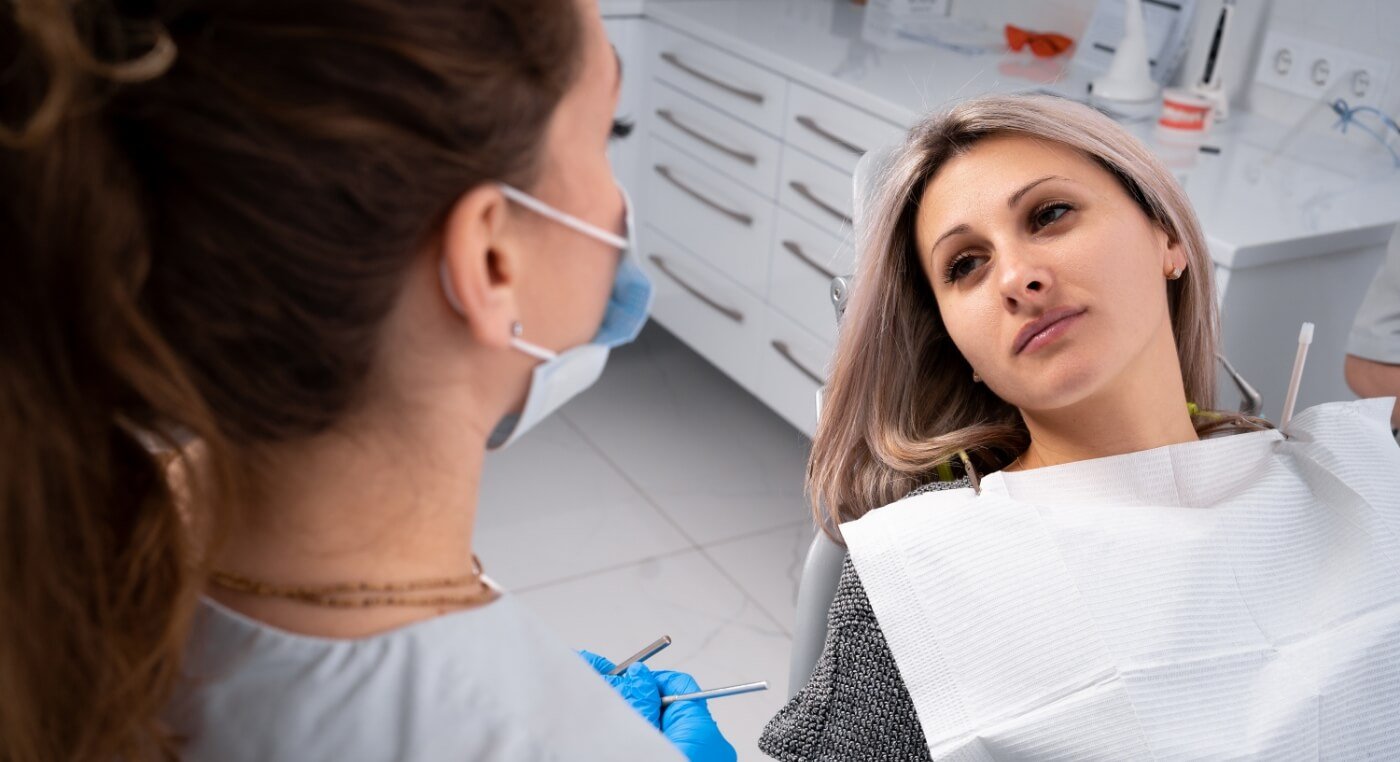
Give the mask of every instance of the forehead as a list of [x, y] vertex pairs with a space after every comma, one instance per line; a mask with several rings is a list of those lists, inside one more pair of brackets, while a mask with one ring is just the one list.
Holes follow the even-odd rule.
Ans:
[[[1048, 175], [1060, 176], [1094, 187], [1112, 185], [1113, 179], [1100, 165], [1076, 149], [1051, 141], [1016, 135], [997, 135], [981, 139], [965, 151], [948, 160], [926, 184], [920, 206], [919, 223], [933, 223], [953, 217], [991, 209], [1005, 210], [1007, 199], [1028, 183]], [[951, 220], [950, 225], [967, 220]]]

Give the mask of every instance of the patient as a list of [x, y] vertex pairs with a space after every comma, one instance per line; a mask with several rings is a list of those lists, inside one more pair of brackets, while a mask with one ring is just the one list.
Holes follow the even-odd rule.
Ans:
[[[1385, 733], [1366, 721], [1315, 717], [1307, 696], [1257, 726], [1217, 711], [1237, 728], [1171, 734], [1186, 718], [1203, 729], [1215, 685], [1200, 677], [1203, 709], [1170, 703], [1172, 681], [1143, 664], [1192, 664], [1203, 654], [1245, 653], [1252, 666], [1303, 630], [1400, 602], [1400, 452], [1388, 435], [1388, 404], [1343, 403], [1306, 410], [1282, 433], [1263, 420], [1214, 410], [1218, 321], [1211, 262], [1196, 216], [1181, 188], [1146, 148], [1111, 120], [1080, 104], [1044, 96], [992, 96], [967, 101], [917, 126], [885, 170], [862, 227], [860, 260], [809, 465], [808, 488], [824, 530], [851, 549], [830, 612], [827, 642], [810, 681], [767, 725], [759, 748], [777, 759], [1152, 758], [1169, 746], [1188, 757], [1248, 757], [1299, 727], [1301, 748], [1376, 752]], [[1400, 655], [1391, 614], [1379, 634], [1356, 635], [1363, 652], [1348, 664], [1359, 676]], [[1308, 587], [1334, 561], [1338, 586], [1379, 592], [1361, 602], [1343, 594], [1322, 617], [1311, 606], [1325, 597]], [[1280, 557], [1271, 543], [1243, 548], [1242, 536], [1278, 520], [1277, 543], [1298, 551]], [[1260, 699], [1220, 688], [1235, 711]], [[1334, 530], [1350, 539], [1318, 549], [1308, 544]], [[1200, 606], [1219, 604], [1218, 622], [1201, 626]], [[1396, 712], [1394, 688], [1367, 694]], [[1241, 682], [1267, 693], [1267, 679]]]

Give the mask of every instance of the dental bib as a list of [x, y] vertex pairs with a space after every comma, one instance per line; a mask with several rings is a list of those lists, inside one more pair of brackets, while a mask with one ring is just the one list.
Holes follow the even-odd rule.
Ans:
[[1324, 404], [1295, 416], [1286, 431], [1251, 432], [1035, 470], [987, 475], [980, 496], [969, 489], [927, 493], [902, 500], [842, 525], [843, 535], [936, 760], [1049, 759], [1077, 760], [1344, 759], [1400, 758], [1400, 451], [1389, 432], [1390, 399]]

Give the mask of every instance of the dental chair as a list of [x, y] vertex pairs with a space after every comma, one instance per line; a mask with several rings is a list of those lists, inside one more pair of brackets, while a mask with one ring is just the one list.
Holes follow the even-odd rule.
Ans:
[[[788, 693], [789, 699], [806, 685], [825, 644], [828, 623], [827, 615], [836, 590], [846, 554], [845, 548], [837, 544], [819, 530], [809, 546], [798, 587], [789, 672]], [[895, 146], [868, 151], [858, 163], [854, 173], [854, 243], [859, 254], [864, 237], [865, 210], [873, 199], [877, 183], [895, 154]], [[1262, 408], [1262, 398], [1259, 392], [1240, 376], [1223, 355], [1216, 357], [1241, 393], [1240, 413], [1257, 416]], [[852, 284], [852, 275], [834, 277], [830, 286], [830, 293], [838, 325], [843, 315]]]

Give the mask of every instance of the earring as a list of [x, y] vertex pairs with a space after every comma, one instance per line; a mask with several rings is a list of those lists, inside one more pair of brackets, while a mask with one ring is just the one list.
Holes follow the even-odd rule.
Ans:
[[523, 332], [523, 326], [518, 320], [512, 322], [510, 329], [511, 337], [520, 337]]
[[972, 374], [972, 379], [974, 383], [981, 383], [982, 379], [978, 373], [974, 370]]
[[1168, 275], [1168, 280], [1176, 280], [1180, 278], [1183, 272], [1183, 268], [1178, 266], [1174, 268], [1170, 275]]

